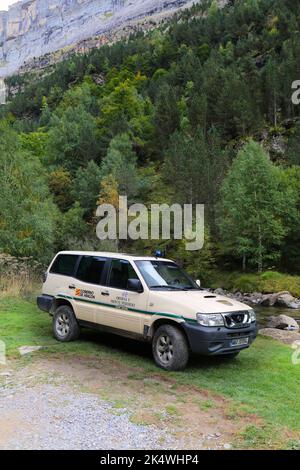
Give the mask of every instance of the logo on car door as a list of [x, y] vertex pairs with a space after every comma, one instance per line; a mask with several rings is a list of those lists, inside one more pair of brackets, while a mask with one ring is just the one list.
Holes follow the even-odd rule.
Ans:
[[93, 291], [85, 290], [77, 288], [75, 291], [75, 297], [83, 297], [91, 299], [95, 299], [95, 293]]

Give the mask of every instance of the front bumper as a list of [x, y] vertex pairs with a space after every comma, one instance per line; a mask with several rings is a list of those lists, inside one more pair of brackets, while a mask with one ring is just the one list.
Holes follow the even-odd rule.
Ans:
[[[234, 353], [247, 348], [251, 345], [257, 336], [258, 332], [258, 328], [257, 323], [252, 323], [249, 327], [237, 329], [232, 329], [224, 327], [206, 327], [196, 324], [186, 322], [181, 325], [183, 326], [189, 341], [190, 347], [193, 353], [209, 356]], [[249, 341], [247, 345], [232, 346], [231, 342], [236, 339], [241, 339], [243, 338], [249, 338]]]

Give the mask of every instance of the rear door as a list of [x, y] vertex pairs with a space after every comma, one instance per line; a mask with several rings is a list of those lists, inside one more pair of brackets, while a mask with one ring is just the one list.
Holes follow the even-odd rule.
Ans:
[[66, 296], [72, 295], [72, 289], [69, 288], [74, 284], [74, 276], [79, 259], [79, 255], [64, 254], [59, 254], [54, 260], [51, 266], [47, 275], [47, 279], [44, 285], [43, 289], [43, 293], [47, 295], [51, 295], [56, 296], [60, 294]]
[[99, 297], [99, 293], [101, 289], [101, 284], [105, 284], [106, 274], [108, 259], [104, 257], [96, 256], [90, 256], [86, 255], [81, 257], [76, 274], [76, 278], [73, 286], [73, 296], [75, 303], [76, 315], [78, 319], [91, 323], [97, 322], [96, 317], [97, 311], [102, 309], [104, 307], [97, 304], [97, 298]]
[[111, 259], [108, 272], [107, 287], [101, 290], [101, 302], [105, 303], [105, 308], [98, 312], [97, 308], [96, 321], [101, 324], [131, 333], [143, 334], [143, 326], [147, 317], [146, 312], [148, 294], [145, 292], [141, 293], [133, 292], [128, 289], [128, 279], [140, 279], [134, 267], [129, 261], [121, 259]]

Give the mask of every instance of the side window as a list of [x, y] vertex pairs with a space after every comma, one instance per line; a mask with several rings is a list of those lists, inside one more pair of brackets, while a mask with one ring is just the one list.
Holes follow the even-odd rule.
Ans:
[[94, 257], [90, 256], [83, 256], [80, 262], [77, 272], [76, 278], [84, 282], [95, 284], [100, 284], [101, 278], [104, 268], [106, 262], [105, 258]]
[[116, 259], [117, 260], [112, 260], [110, 275], [108, 285], [110, 287], [126, 290], [128, 287], [128, 279], [139, 279], [135, 271], [132, 266], [128, 261], [124, 260], [120, 260]]
[[59, 255], [55, 260], [50, 270], [50, 273], [64, 275], [69, 276], [73, 276], [75, 268], [76, 263], [78, 259], [78, 255]]

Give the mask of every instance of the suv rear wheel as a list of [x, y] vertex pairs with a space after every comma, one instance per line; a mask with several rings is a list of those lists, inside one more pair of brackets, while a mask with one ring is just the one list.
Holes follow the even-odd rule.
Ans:
[[73, 341], [79, 338], [80, 333], [80, 329], [77, 321], [71, 307], [67, 305], [64, 305], [57, 308], [54, 315], [53, 320], [53, 333], [55, 338], [59, 341], [64, 342], [68, 342]]
[[157, 365], [161, 368], [170, 371], [174, 371], [183, 370], [187, 365], [189, 357], [189, 350], [186, 338], [183, 332], [178, 328], [172, 325], [167, 324], [159, 327], [154, 335], [152, 343], [152, 350], [154, 359]]

